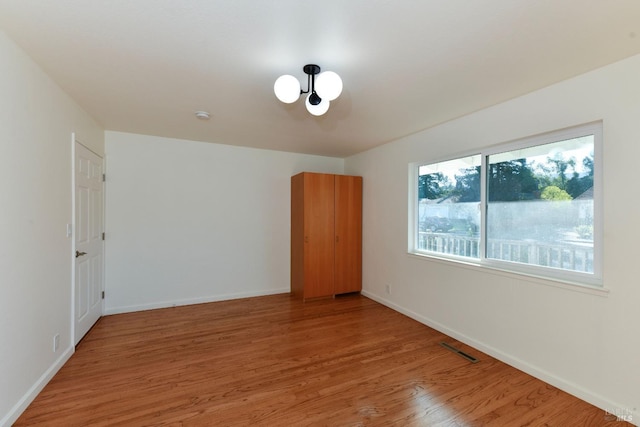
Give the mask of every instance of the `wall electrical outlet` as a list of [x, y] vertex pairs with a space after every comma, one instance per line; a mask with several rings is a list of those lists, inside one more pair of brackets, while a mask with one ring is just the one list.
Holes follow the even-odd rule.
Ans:
[[60, 336], [59, 334], [55, 334], [53, 338], [53, 352], [57, 352], [57, 351], [59, 347], [60, 340]]
[[391, 286], [387, 284], [386, 286], [385, 284], [385, 288], [386, 294], [389, 294], [390, 296], [391, 292]]

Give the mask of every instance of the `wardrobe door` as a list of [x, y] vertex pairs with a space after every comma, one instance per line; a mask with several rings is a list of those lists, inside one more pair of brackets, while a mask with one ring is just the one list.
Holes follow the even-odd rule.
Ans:
[[334, 246], [335, 224], [334, 214], [335, 206], [334, 175], [327, 174], [305, 173], [304, 178], [304, 298], [311, 298], [334, 295]]
[[305, 248], [304, 239], [304, 174], [299, 174], [291, 177], [291, 243], [290, 270], [291, 292], [292, 294], [300, 297], [304, 297], [304, 252]]
[[362, 285], [362, 177], [353, 176], [335, 175], [335, 261], [334, 286], [336, 294], [361, 291]]

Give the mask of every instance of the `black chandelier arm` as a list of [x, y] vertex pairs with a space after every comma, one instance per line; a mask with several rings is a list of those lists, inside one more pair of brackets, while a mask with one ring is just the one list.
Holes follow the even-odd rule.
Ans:
[[317, 95], [315, 91], [315, 75], [319, 74], [321, 70], [320, 66], [313, 64], [308, 64], [303, 67], [303, 71], [308, 75], [308, 80], [307, 91], [303, 91], [301, 88], [300, 94], [305, 94], [310, 92], [315, 95], [315, 98], [317, 98], [317, 102], [313, 105], [320, 103], [320, 99]]
[[320, 104], [322, 100], [315, 90], [315, 76], [319, 73], [321, 69], [318, 65], [312, 64], [308, 64], [303, 67], [303, 71], [308, 75], [308, 81], [307, 90], [303, 91], [301, 88], [300, 94], [305, 94], [311, 92], [311, 94], [309, 97], [309, 103], [312, 105], [316, 105]]
[[313, 75], [312, 74], [308, 74], [308, 82], [307, 89], [306, 91], [300, 90], [300, 94], [304, 94], [308, 93], [313, 90], [313, 87], [314, 83], [312, 79], [313, 79]]

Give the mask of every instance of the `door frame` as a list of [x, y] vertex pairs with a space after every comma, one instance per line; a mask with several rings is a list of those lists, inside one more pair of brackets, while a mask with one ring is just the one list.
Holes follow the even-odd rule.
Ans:
[[[71, 157], [72, 161], [71, 174], [71, 187], [72, 201], [71, 205], [72, 215], [72, 222], [67, 227], [67, 237], [71, 238], [71, 249], [70, 253], [71, 263], [71, 315], [70, 340], [74, 349], [77, 344], [75, 341], [76, 323], [76, 259], [75, 255], [76, 249], [76, 227], [77, 223], [76, 212], [76, 170], [77, 166], [76, 161], [76, 149], [77, 145], [81, 145], [86, 149], [90, 151], [102, 160], [102, 169], [105, 174], [105, 160], [104, 156], [97, 153], [78, 139], [75, 132], [71, 133]], [[102, 248], [103, 260], [100, 273], [102, 286], [100, 291], [104, 293], [105, 283], [105, 266], [106, 262], [105, 251], [105, 241], [103, 238], [102, 243]], [[102, 188], [102, 225], [104, 231], [106, 220], [105, 214], [106, 210], [106, 205], [105, 184], [103, 179]], [[104, 316], [105, 306], [105, 300], [103, 297], [100, 303], [101, 316]]]

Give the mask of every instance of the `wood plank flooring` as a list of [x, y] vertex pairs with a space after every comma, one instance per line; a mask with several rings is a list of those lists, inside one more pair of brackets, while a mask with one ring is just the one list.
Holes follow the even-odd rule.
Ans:
[[[362, 296], [352, 295], [303, 303], [285, 294], [109, 316], [102, 318], [77, 347], [77, 351], [18, 420], [14, 426], [413, 426], [624, 426], [603, 411]], [[476, 365], [440, 346], [442, 340], [481, 360]]]

